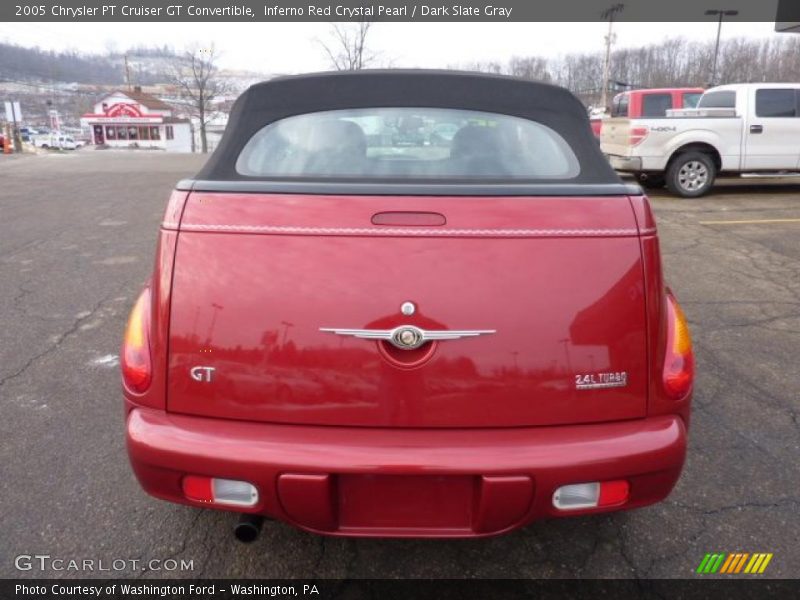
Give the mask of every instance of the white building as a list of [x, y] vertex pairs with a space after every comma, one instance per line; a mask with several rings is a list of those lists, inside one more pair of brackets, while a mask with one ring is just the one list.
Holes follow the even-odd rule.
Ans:
[[81, 118], [81, 125], [84, 130], [89, 131], [93, 144], [119, 148], [150, 148], [176, 152], [193, 152], [191, 124], [188, 119], [174, 117], [172, 107], [156, 97], [142, 92], [140, 87], [135, 87], [133, 91], [114, 91], [95, 104], [93, 112], [84, 114]]
[[[211, 117], [206, 124], [206, 136], [208, 152], [213, 152], [216, 148], [221, 140], [223, 134], [228, 122], [229, 117], [228, 113], [219, 110], [212, 113]], [[195, 147], [199, 153], [201, 150], [201, 131], [199, 118], [193, 117], [192, 122], [195, 139]]]

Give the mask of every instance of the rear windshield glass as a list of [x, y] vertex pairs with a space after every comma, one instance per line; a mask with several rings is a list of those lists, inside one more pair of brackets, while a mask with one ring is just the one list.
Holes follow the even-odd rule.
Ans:
[[259, 130], [246, 144], [236, 162], [236, 171], [244, 176], [313, 179], [357, 178], [362, 179], [488, 180], [499, 179], [539, 180], [576, 178], [580, 171], [578, 159], [564, 138], [552, 129], [539, 123], [521, 118], [485, 112], [432, 108], [387, 108], [383, 107], [329, 111], [293, 116], [272, 123]]
[[611, 111], [611, 117], [628, 117], [629, 99], [629, 94], [621, 94], [616, 96], [613, 100]]
[[697, 105], [703, 93], [696, 92], [698, 93], [692, 92], [694, 93], [685, 93], [683, 96], [683, 108], [695, 108]]
[[642, 116], [647, 117], [661, 117], [666, 116], [666, 111], [672, 108], [672, 98], [671, 94], [645, 94], [643, 98], [643, 107]]
[[698, 108], [735, 108], [736, 102], [736, 95], [735, 91], [718, 91], [716, 92], [708, 92], [702, 95], [698, 103]]

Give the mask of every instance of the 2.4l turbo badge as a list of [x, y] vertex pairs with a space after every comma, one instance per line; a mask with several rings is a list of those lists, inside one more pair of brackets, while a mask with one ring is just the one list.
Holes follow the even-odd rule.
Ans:
[[577, 390], [594, 389], [598, 389], [622, 387], [627, 386], [627, 372], [622, 371], [618, 372], [601, 372], [585, 374], [579, 374], [575, 375], [575, 386]]

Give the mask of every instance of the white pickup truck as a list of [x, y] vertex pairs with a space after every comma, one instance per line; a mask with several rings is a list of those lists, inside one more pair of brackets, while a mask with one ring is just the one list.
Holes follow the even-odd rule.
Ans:
[[672, 193], [685, 197], [697, 197], [709, 192], [717, 175], [798, 176], [800, 169], [800, 84], [777, 84], [760, 83], [723, 85], [706, 90], [696, 108], [670, 111], [667, 117], [651, 118], [611, 118], [603, 122], [600, 140], [602, 150], [616, 170], [634, 174], [645, 187], [667, 187]]
[[54, 132], [49, 134], [35, 135], [31, 137], [32, 142], [34, 146], [46, 149], [76, 150], [79, 146], [71, 136], [63, 134], [59, 132]]

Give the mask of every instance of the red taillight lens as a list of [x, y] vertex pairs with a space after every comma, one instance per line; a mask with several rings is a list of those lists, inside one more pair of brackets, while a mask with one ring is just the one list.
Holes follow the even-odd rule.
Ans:
[[150, 321], [151, 299], [150, 289], [146, 288], [139, 297], [130, 315], [126, 330], [121, 353], [121, 364], [123, 380], [127, 388], [136, 393], [143, 393], [149, 386], [152, 375], [152, 364], [150, 350]]
[[258, 502], [259, 496], [257, 488], [252, 484], [245, 481], [233, 480], [194, 475], [186, 475], [182, 481], [182, 487], [184, 494], [188, 499], [200, 502], [226, 505], [255, 506]]
[[649, 129], [646, 127], [632, 127], [629, 132], [629, 142], [630, 146], [635, 146], [641, 143], [647, 137], [649, 133]]
[[667, 344], [665, 356], [663, 378], [664, 388], [668, 396], [676, 400], [682, 399], [688, 395], [692, 388], [694, 376], [694, 359], [691, 338], [686, 318], [677, 301], [672, 294], [667, 293]]
[[628, 500], [630, 487], [628, 481], [624, 480], [611, 481], [601, 482], [600, 487], [600, 491], [598, 501], [598, 506], [603, 507], [621, 504]]
[[185, 476], [182, 481], [182, 486], [184, 494], [187, 498], [200, 502], [206, 502], [211, 503], [214, 501], [213, 486], [213, 482], [212, 478], [200, 476]]

